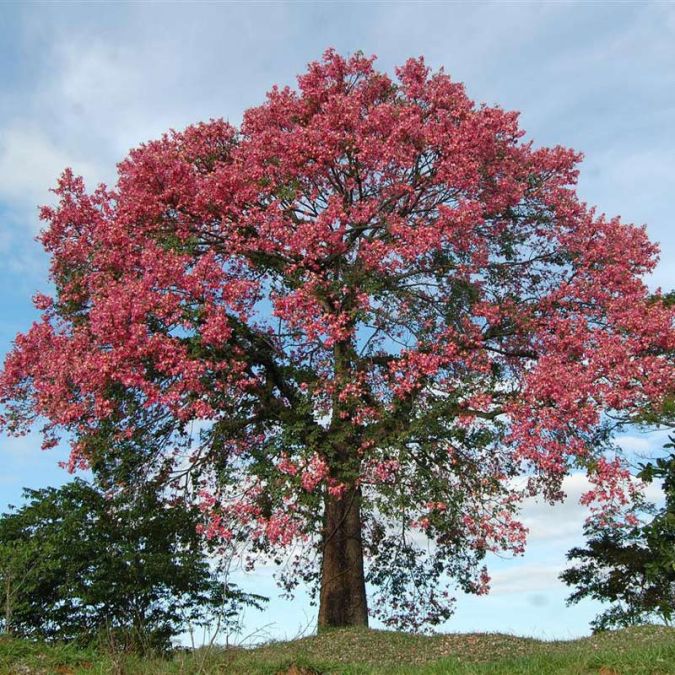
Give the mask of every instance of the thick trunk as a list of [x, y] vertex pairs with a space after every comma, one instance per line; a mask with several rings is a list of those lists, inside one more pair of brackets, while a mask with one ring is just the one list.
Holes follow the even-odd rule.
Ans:
[[368, 626], [367, 600], [365, 587], [360, 506], [361, 497], [359, 488], [354, 488], [345, 492], [340, 500], [328, 494], [325, 505], [325, 519], [318, 626], [319, 630], [331, 627], [358, 626]]

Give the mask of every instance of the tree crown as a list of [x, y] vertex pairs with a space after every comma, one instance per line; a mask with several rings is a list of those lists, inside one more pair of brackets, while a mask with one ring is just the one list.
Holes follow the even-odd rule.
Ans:
[[[522, 549], [525, 531], [514, 515], [521, 496], [541, 491], [554, 500], [570, 465], [584, 465], [597, 479], [596, 497], [620, 504], [625, 467], [591, 450], [607, 415], [635, 411], [673, 390], [673, 365], [662, 355], [674, 345], [672, 308], [649, 300], [642, 276], [655, 266], [657, 251], [642, 229], [597, 214], [575, 196], [578, 153], [559, 147], [538, 149], [524, 140], [515, 113], [475, 103], [444, 72], [431, 73], [421, 58], [407, 61], [391, 79], [360, 53], [346, 59], [330, 50], [300, 78], [298, 90], [273, 88], [263, 105], [247, 111], [239, 130], [218, 119], [173, 133], [135, 149], [119, 166], [118, 184], [87, 193], [82, 180], [66, 170], [58, 185], [59, 206], [41, 211], [47, 226], [41, 240], [51, 256], [55, 298], [37, 297], [44, 318], [17, 340], [0, 380], [6, 427], [18, 431], [38, 417], [47, 419], [46, 444], [60, 428], [73, 434], [72, 464], [87, 463], [116, 446], [132, 446], [145, 461], [144, 472], [185, 479], [212, 514], [209, 535], [251, 542], [266, 550], [312, 537], [320, 530], [323, 499], [338, 498], [356, 484], [364, 493], [371, 555], [402, 548], [384, 546], [392, 522], [425, 531], [445, 553], [463, 551], [473, 566], [487, 550]], [[484, 590], [486, 577], [453, 570], [468, 589]], [[513, 487], [522, 473], [528, 477], [526, 489]]]

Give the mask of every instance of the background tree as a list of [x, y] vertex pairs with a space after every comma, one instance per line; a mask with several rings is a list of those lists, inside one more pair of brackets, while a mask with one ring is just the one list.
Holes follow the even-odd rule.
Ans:
[[[675, 610], [675, 454], [668, 455], [644, 466], [638, 477], [650, 482], [654, 479], [661, 479], [666, 503], [649, 522], [628, 527], [618, 527], [612, 523], [592, 523], [586, 526], [587, 547], [583, 548], [575, 547], [566, 556], [576, 564], [560, 574], [562, 581], [578, 589], [569, 597], [569, 604], [588, 598], [610, 603], [610, 607], [591, 622], [594, 631], [645, 623], [657, 619], [669, 625]], [[674, 447], [672, 442], [667, 447]]]
[[[82, 180], [66, 170], [56, 189], [60, 205], [42, 210], [55, 296], [35, 298], [44, 318], [17, 339], [0, 380], [5, 427], [19, 433], [38, 417], [46, 419], [45, 445], [56, 443], [59, 429], [72, 434], [71, 466], [83, 465], [123, 444], [144, 459], [133, 480], [161, 479], [198, 497], [210, 518], [207, 535], [281, 562], [301, 544], [308, 558], [290, 557], [284, 583], [316, 582], [320, 627], [367, 623], [366, 575], [377, 593], [372, 609], [392, 625], [419, 626], [447, 618], [452, 600], [438, 585], [447, 574], [468, 592], [486, 592], [489, 579], [481, 562], [487, 551], [522, 551], [526, 530], [517, 520], [518, 504], [528, 494], [557, 500], [569, 466], [586, 466], [607, 509], [619, 505], [628, 473], [619, 458], [598, 456], [594, 444], [604, 413], [628, 414], [673, 389], [673, 366], [660, 355], [674, 340], [672, 309], [649, 301], [642, 276], [656, 265], [656, 250], [642, 229], [599, 216], [574, 194], [579, 154], [560, 147], [536, 149], [523, 141], [515, 113], [475, 103], [443, 72], [432, 74], [421, 59], [409, 60], [391, 80], [360, 53], [346, 59], [330, 51], [299, 78], [299, 90], [273, 88], [264, 104], [246, 112], [240, 130], [215, 120], [140, 146], [120, 164], [117, 185], [87, 193]], [[434, 545], [419, 549], [420, 533]]]
[[0, 575], [6, 591], [3, 629], [24, 637], [87, 643], [102, 639], [111, 642], [118, 649], [131, 649], [142, 652], [167, 650], [174, 638], [192, 624], [206, 624], [216, 620], [216, 614], [223, 611], [227, 622], [245, 605], [260, 606], [263, 597], [241, 593], [234, 585], [224, 586], [208, 558], [196, 530], [198, 518], [196, 513], [182, 505], [166, 506], [150, 486], [112, 496], [84, 481], [77, 479], [59, 489], [25, 490], [27, 503], [0, 517]]

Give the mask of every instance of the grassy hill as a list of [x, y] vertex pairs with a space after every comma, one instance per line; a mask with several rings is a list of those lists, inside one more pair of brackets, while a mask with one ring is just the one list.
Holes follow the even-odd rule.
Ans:
[[317, 673], [353, 675], [421, 673], [431, 675], [462, 673], [502, 674], [509, 673], [527, 673], [533, 675], [552, 673], [615, 675], [628, 673], [659, 674], [675, 673], [675, 628], [648, 626], [609, 632], [580, 640], [548, 642], [502, 634], [449, 634], [430, 637], [375, 630], [340, 630], [288, 642], [268, 644], [251, 650], [214, 648], [176, 654], [168, 660], [144, 660], [131, 656], [105, 654], [58, 645], [45, 646], [26, 641], [0, 638], [0, 672], [19, 675], [92, 673], [138, 674], [199, 673], [308, 675]]

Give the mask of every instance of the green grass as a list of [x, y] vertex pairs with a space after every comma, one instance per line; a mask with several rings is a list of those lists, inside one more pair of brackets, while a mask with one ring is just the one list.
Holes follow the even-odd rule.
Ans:
[[358, 629], [337, 630], [289, 642], [271, 643], [251, 650], [214, 648], [176, 654], [170, 659], [145, 660], [129, 655], [113, 655], [55, 645], [46, 646], [26, 641], [0, 638], [0, 672], [18, 675], [94, 673], [109, 673], [119, 675], [186, 673], [269, 674], [309, 675], [317, 673], [350, 675], [419, 673], [430, 675], [474, 673], [496, 675], [510, 673], [545, 675], [551, 673], [616, 675], [630, 673], [656, 675], [675, 673], [675, 629], [655, 626], [646, 626], [601, 634], [580, 640], [548, 642], [502, 634], [448, 634], [429, 637], [392, 632]]

